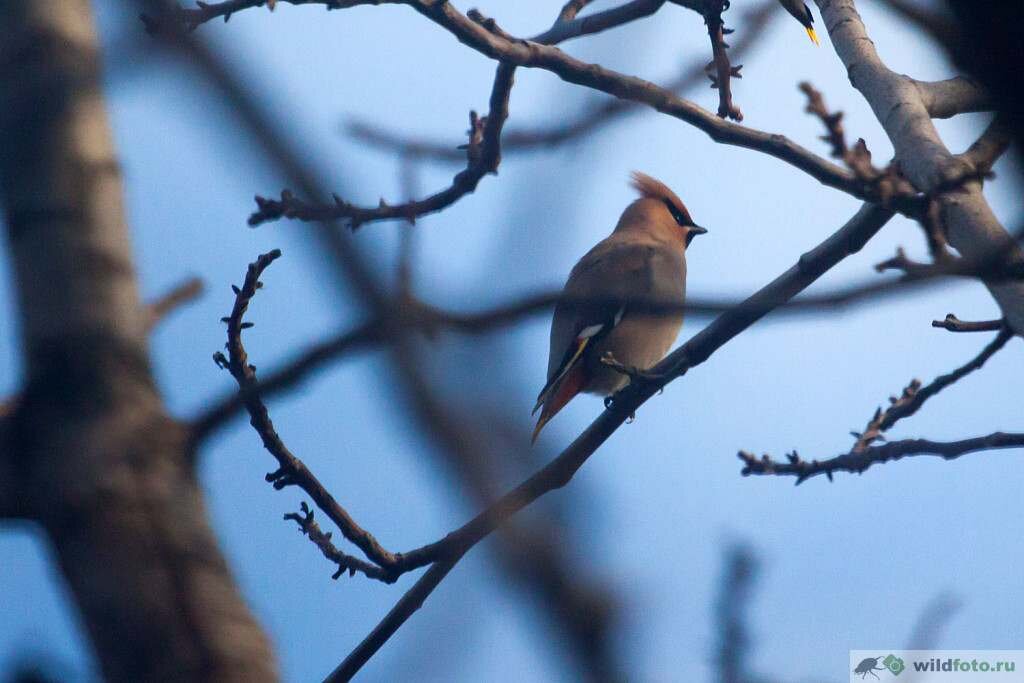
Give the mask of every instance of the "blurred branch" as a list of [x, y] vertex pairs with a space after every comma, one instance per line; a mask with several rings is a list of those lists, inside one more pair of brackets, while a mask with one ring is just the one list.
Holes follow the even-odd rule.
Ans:
[[[193, 450], [244, 409], [246, 400], [253, 396], [267, 397], [296, 386], [325, 364], [348, 355], [393, 340], [384, 321], [378, 319], [339, 333], [307, 348], [259, 381], [214, 401], [190, 422]], [[485, 334], [549, 310], [558, 304], [583, 308], [616, 305], [619, 301], [566, 298], [560, 290], [529, 295], [479, 312], [458, 312], [439, 309], [410, 295], [401, 298], [391, 310], [403, 331], [418, 330], [429, 335], [448, 329], [464, 334]], [[986, 271], [958, 264], [951, 268], [924, 267], [926, 271], [912, 277], [852, 285], [821, 294], [804, 296], [796, 299], [774, 302], [772, 315], [841, 314], [853, 306], [862, 305], [939, 282], [943, 277], [964, 276], [971, 277]], [[691, 295], [683, 306], [652, 301], [630, 301], [631, 310], [649, 315], [673, 315], [681, 312], [690, 316], [708, 316], [721, 314], [735, 308], [741, 302], [731, 299], [702, 299]]]
[[911, 24], [916, 26], [940, 44], [946, 46], [952, 45], [959, 33], [955, 25], [950, 19], [938, 12], [927, 9], [921, 4], [912, 0], [880, 0], [881, 3], [887, 6]]
[[21, 517], [26, 513], [18, 498], [18, 493], [21, 488], [16, 476], [16, 469], [14, 463], [19, 456], [14, 449], [10, 434], [13, 426], [11, 415], [13, 411], [13, 400], [6, 400], [0, 404], [0, 520]]
[[952, 619], [952, 617], [962, 608], [962, 602], [956, 597], [947, 593], [942, 593], [934, 598], [926, 605], [915, 624], [908, 639], [906, 650], [924, 650], [935, 649], [940, 642], [941, 633]]
[[759, 459], [747, 451], [739, 451], [738, 456], [744, 463], [742, 475], [790, 475], [798, 477], [795, 483], [799, 484], [811, 477], [824, 474], [831, 480], [834, 472], [841, 471], [860, 474], [873, 465], [897, 460], [909, 456], [930, 455], [952, 460], [966, 454], [1001, 449], [1024, 448], [1024, 433], [1010, 433], [996, 432], [985, 436], [949, 442], [940, 442], [923, 439], [912, 439], [890, 442], [858, 452], [850, 452], [822, 461], [817, 460], [807, 461], [800, 458], [795, 451], [787, 456], [787, 462], [774, 461], [766, 454]]
[[173, 311], [195, 300], [202, 295], [204, 287], [201, 279], [193, 277], [182, 282], [160, 297], [147, 305], [147, 329], [151, 330]]
[[[503, 131], [502, 148], [504, 154], [550, 149], [579, 139], [627, 114], [640, 110], [644, 105], [636, 101], [613, 98], [608, 98], [581, 110], [571, 117], [561, 116], [559, 122], [548, 126], [529, 126], [508, 127]], [[403, 136], [397, 133], [379, 128], [368, 122], [355, 120], [346, 125], [346, 132], [359, 142], [415, 158], [439, 161], [459, 161], [463, 157], [454, 146], [425, 139]], [[733, 55], [743, 55], [768, 33], [763, 29], [768, 22], [777, 15], [777, 0], [767, 0], [745, 10], [739, 20], [744, 29], [732, 49]], [[661, 87], [679, 96], [706, 81], [705, 61], [699, 60], [681, 70], [679, 75]]]
[[758, 563], [750, 548], [737, 544], [727, 551], [716, 607], [716, 618], [719, 636], [716, 660], [717, 670], [717, 682], [722, 683], [748, 683], [751, 679], [746, 671], [750, 645], [750, 639], [745, 621], [749, 609], [750, 595]]
[[899, 398], [890, 397], [890, 406], [884, 410], [878, 408], [863, 433], [854, 433], [857, 440], [853, 448], [854, 453], [863, 451], [875, 441], [884, 438], [883, 434], [900, 420], [915, 414], [925, 402], [946, 388], [979, 369], [1014, 336], [1012, 330], [1003, 326], [994, 340], [985, 346], [981, 352], [969, 362], [947, 374], [939, 376], [928, 385], [921, 388], [921, 382], [915, 379], [905, 388]]

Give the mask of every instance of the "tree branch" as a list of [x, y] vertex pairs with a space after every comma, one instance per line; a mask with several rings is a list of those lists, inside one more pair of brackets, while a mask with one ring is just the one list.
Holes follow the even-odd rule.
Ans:
[[[345, 537], [356, 546], [381, 569], [393, 569], [400, 559], [381, 546], [374, 536], [360, 526], [326, 489], [304, 463], [293, 455], [276, 431], [267, 409], [255, 388], [257, 384], [255, 368], [248, 363], [248, 357], [242, 342], [242, 331], [254, 325], [242, 320], [252, 298], [261, 286], [259, 279], [265, 269], [282, 254], [278, 249], [262, 255], [249, 266], [243, 285], [237, 289], [235, 302], [231, 314], [224, 319], [227, 324], [227, 358], [218, 352], [215, 359], [221, 367], [227, 368], [238, 384], [253, 427], [259, 435], [266, 450], [277, 460], [279, 468], [265, 477], [278, 490], [288, 486], [297, 486], [309, 495], [317, 506], [335, 523]], [[399, 574], [379, 570], [373, 571], [366, 565], [348, 561], [348, 556], [340, 555], [347, 563], [343, 569], [363, 571], [368, 577], [392, 583]], [[300, 526], [316, 543], [316, 537], [309, 534], [309, 527], [300, 522]]]
[[[617, 395], [613, 403], [571, 444], [555, 459], [461, 528], [449, 534], [441, 541], [404, 554], [404, 559], [429, 557], [442, 558], [417, 583], [374, 632], [383, 634], [371, 647], [374, 652], [412, 613], [437, 585], [450, 568], [447, 563], [453, 563], [471, 547], [484, 538], [506, 519], [548, 492], [565, 486], [602, 443], [641, 405], [667, 383], [708, 358], [719, 348], [758, 320], [775, 307], [791, 298], [848, 255], [856, 252], [894, 215], [891, 211], [867, 204], [850, 221], [817, 247], [803, 255], [797, 264], [736, 307], [720, 316], [651, 370], [664, 379], [658, 382], [633, 383]], [[358, 666], [343, 669], [349, 675], [358, 670]], [[359, 661], [369, 658], [360, 653]]]
[[978, 139], [963, 153], [957, 157], [965, 162], [979, 174], [983, 176], [989, 174], [996, 161], [1002, 156], [1009, 147], [1013, 140], [1012, 131], [1003, 116], [996, 116]]
[[[637, 101], [609, 98], [581, 110], [572, 117], [561, 117], [561, 121], [552, 125], [531, 127], [524, 126], [508, 127], [503, 131], [502, 142], [503, 154], [537, 151], [548, 151], [558, 146], [576, 141], [625, 115], [641, 109], [644, 105]], [[405, 136], [375, 127], [368, 122], [355, 120], [346, 124], [345, 130], [356, 141], [413, 158], [449, 162], [462, 160], [463, 156], [453, 145]], [[745, 10], [738, 22], [744, 29], [731, 49], [733, 55], [742, 56], [761, 39], [768, 35], [764, 28], [769, 20], [777, 17], [777, 0], [767, 0]], [[681, 70], [678, 76], [660, 87], [679, 96], [706, 81], [705, 61], [701, 60]]]
[[995, 106], [988, 92], [978, 82], [966, 77], [958, 76], [946, 80], [930, 82], [913, 80], [920, 94], [921, 99], [930, 116], [934, 118], [945, 119], [964, 113], [989, 111]]
[[[565, 486], [596, 449], [643, 403], [670, 381], [706, 359], [717, 349], [765, 315], [809, 285], [846, 256], [859, 250], [893, 215], [892, 211], [867, 204], [842, 228], [819, 246], [802, 256], [795, 266], [741, 304], [720, 316], [702, 331], [652, 369], [651, 373], [658, 381], [634, 382], [616, 396], [609, 409], [600, 415], [583, 434], [555, 459], [466, 524], [438, 541], [402, 554], [393, 554], [365, 542], [371, 535], [354, 534], [356, 545], [374, 561], [387, 564], [392, 576], [429, 564], [435, 564], [373, 633], [385, 633], [384, 640], [371, 640], [378, 648], [422, 602], [461, 556], [517, 512], [548, 492]], [[241, 347], [242, 315], [255, 292], [261, 271], [280, 255], [272, 251], [251, 264], [245, 283], [239, 290], [232, 314], [228, 319], [230, 360], [228, 366], [241, 385], [254, 382], [254, 375]], [[285, 484], [296, 483], [306, 489], [312, 474], [286, 451], [261, 411], [249, 409], [256, 427], [265, 443], [281, 464]], [[363, 531], [346, 515], [338, 515], [344, 526], [339, 526], [348, 539], [353, 529]]]
[[445, 0], [361, 0], [339, 4], [344, 7], [366, 4], [405, 4], [453, 34], [459, 41], [489, 57], [507, 64], [547, 70], [568, 82], [598, 90], [623, 99], [639, 102], [692, 125], [707, 134], [717, 142], [756, 150], [782, 160], [807, 173], [824, 185], [839, 189], [859, 198], [864, 197], [854, 176], [844, 169], [818, 156], [782, 135], [763, 132], [723, 120], [692, 102], [682, 99], [650, 82], [577, 60], [555, 47], [512, 37], [499, 29], [490, 21], [474, 20], [461, 13]]
[[514, 66], [500, 64], [497, 69], [490, 98], [490, 108], [487, 117], [479, 118], [475, 111], [470, 113], [469, 142], [467, 146], [467, 168], [455, 176], [450, 186], [424, 199], [411, 201], [392, 206], [381, 200], [377, 208], [363, 208], [344, 201], [334, 194], [334, 204], [310, 204], [296, 197], [289, 191], [282, 192], [280, 201], [256, 196], [258, 209], [248, 219], [249, 226], [254, 226], [283, 217], [309, 221], [345, 219], [353, 231], [366, 223], [383, 220], [400, 219], [414, 222], [416, 218], [443, 210], [475, 190], [480, 180], [487, 174], [496, 174], [500, 159], [500, 140], [501, 130], [508, 115], [508, 103], [514, 80]]
[[938, 328], [942, 328], [952, 332], [974, 332], [997, 331], [1007, 327], [1005, 320], [1002, 319], [976, 322], [960, 321], [954, 314], [948, 313], [943, 321], [936, 320], [932, 321], [932, 326]]
[[728, 0], [710, 0], [706, 3], [705, 21], [712, 48], [712, 64], [715, 70], [715, 75], [711, 77], [713, 87], [719, 91], [719, 106], [717, 114], [722, 118], [727, 118], [737, 121], [743, 121], [742, 111], [734, 103], [732, 98], [731, 83], [731, 78], [742, 78], [741, 71], [742, 65], [732, 66], [727, 53], [728, 46], [725, 41], [724, 36], [726, 31], [722, 17], [723, 11], [728, 8]]
[[[255, 144], [262, 148], [304, 195], [314, 197], [326, 195], [313, 174], [290, 147], [284, 142], [260, 105], [208, 47], [179, 32], [169, 36], [169, 45], [187, 52], [190, 62], [199, 66], [215, 88], [229, 100], [242, 125], [249, 131]], [[391, 366], [399, 387], [408, 397], [411, 411], [441, 453], [458, 464], [481, 458], [482, 448], [450, 414], [418, 367], [415, 350], [409, 342], [399, 339], [390, 344]], [[356, 306], [366, 308], [371, 319], [380, 318], [391, 324], [393, 305], [357, 245], [331, 224], [321, 224], [315, 233], [320, 239], [320, 248], [336, 266], [334, 283], [344, 290], [349, 301], [354, 290]], [[585, 622], [580, 635], [600, 636], [593, 613], [579, 610], [586, 607], [561, 590], [535, 585], [542, 598], [560, 607], [545, 614], [559, 626], [563, 626], [574, 635], [574, 646], [579, 623], [590, 621], [590, 629]], [[584, 670], [595, 673], [598, 678], [614, 676], [619, 667], [606, 665], [615, 661], [597, 638], [580, 642], [573, 654], [578, 657]], [[532, 572], [513, 567], [525, 580], [534, 585], [550, 577], [551, 571]], [[158, 0], [141, 0], [149, 10], [158, 16], [164, 4]], [[552, 567], [565, 567], [565, 560], [554, 562], [559, 556], [553, 552], [543, 559]]]
[[[893, 72], [880, 59], [857, 11], [854, 0], [816, 0], [836, 51], [850, 75], [851, 81], [866, 99], [893, 144], [901, 172], [917, 189], [934, 198], [949, 243], [966, 258], [984, 258], [1009, 243], [1008, 236], [982, 195], [979, 181], [962, 182], [971, 171], [964, 162], [950, 154], [937, 133], [920, 91], [912, 79]], [[1024, 333], [1024, 281], [986, 282], [1009, 324], [1017, 333]], [[1024, 258], [1019, 247], [1015, 244], [1006, 258], [1018, 262]]]
[[855, 434], [857, 441], [853, 448], [853, 452], [863, 451], [875, 441], [884, 438], [883, 434], [900, 420], [915, 414], [925, 402], [946, 388], [980, 368], [1014, 336], [1012, 331], [1004, 326], [999, 330], [999, 334], [971, 361], [949, 373], [940, 376], [922, 389], [920, 381], [915, 379], [905, 388], [899, 398], [891, 398], [889, 407], [884, 410], [878, 408], [863, 433]]
[[873, 465], [894, 461], [910, 456], [929, 455], [951, 460], [966, 454], [998, 449], [1024, 448], [1024, 433], [1010, 433], [996, 432], [985, 436], [949, 442], [940, 442], [923, 439], [908, 439], [871, 447], [859, 452], [849, 452], [824, 461], [802, 459], [794, 452], [787, 456], [788, 462], [773, 461], [767, 454], [759, 459], [749, 452], [740, 451], [738, 456], [744, 463], [742, 475], [791, 475], [797, 477], [796, 484], [823, 473], [831, 480], [834, 472], [841, 471], [860, 474]]

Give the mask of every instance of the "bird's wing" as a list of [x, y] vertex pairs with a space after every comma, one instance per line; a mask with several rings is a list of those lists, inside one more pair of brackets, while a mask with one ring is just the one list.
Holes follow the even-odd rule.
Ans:
[[[654, 282], [655, 264], [660, 258], [658, 246], [648, 243], [627, 243], [620, 240], [608, 239], [599, 244], [580, 260], [571, 273], [562, 293], [571, 303], [560, 303], [555, 309], [551, 332], [548, 374], [548, 381], [540, 393], [535, 410], [541, 406], [563, 378], [582, 360], [587, 349], [613, 329], [622, 319], [625, 313], [625, 304], [630, 299], [651, 298]], [[583, 306], [571, 302], [594, 299], [595, 304]]]

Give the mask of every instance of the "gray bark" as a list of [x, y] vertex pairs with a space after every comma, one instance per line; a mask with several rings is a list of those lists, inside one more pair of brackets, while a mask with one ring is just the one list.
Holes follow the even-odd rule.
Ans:
[[[890, 70], [879, 57], [852, 0], [816, 0], [836, 51], [846, 68], [852, 84], [866, 99], [892, 142], [901, 170], [920, 191], [929, 192], [964, 172], [966, 162], [949, 151], [938, 135], [918, 81]], [[984, 258], [1009, 240], [1009, 236], [992, 211], [983, 195], [980, 181], [971, 181], [940, 195], [941, 215], [946, 226], [949, 243], [966, 258]], [[987, 285], [1013, 330], [1024, 335], [1024, 281]], [[1024, 257], [1017, 248], [1017, 258]]]
[[122, 202], [122, 189], [100, 87], [97, 41], [87, 0], [0, 1], [0, 138], [0, 202], [4, 208], [17, 292], [26, 381], [0, 428], [0, 512], [40, 522], [52, 546], [107, 679], [123, 681], [267, 681], [277, 678], [268, 641], [242, 600], [208, 523], [201, 493], [187, 458], [185, 430], [166, 415], [150, 371], [146, 338], [147, 316], [139, 302]]

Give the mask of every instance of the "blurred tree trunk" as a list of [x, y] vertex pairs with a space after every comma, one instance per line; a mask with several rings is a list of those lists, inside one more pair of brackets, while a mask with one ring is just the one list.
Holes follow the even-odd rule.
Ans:
[[174, 680], [263, 681], [277, 678], [269, 643], [243, 601], [209, 527], [200, 490], [187, 454], [184, 429], [166, 415], [149, 367], [145, 314], [139, 302], [121, 196], [122, 188], [102, 98], [98, 44], [87, 0], [3, 0], [0, 4], [0, 136], [0, 201], [6, 214], [7, 240], [16, 279], [26, 382], [0, 428], [0, 514], [39, 521], [53, 545], [63, 575], [76, 602], [105, 676], [112, 681]]

